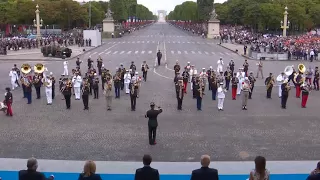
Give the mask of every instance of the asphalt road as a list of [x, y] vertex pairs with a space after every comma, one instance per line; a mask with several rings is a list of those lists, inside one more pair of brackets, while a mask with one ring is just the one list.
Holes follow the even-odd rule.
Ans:
[[[211, 92], [206, 92], [203, 102], [203, 109], [200, 113], [196, 109], [196, 103], [189, 92], [185, 97], [183, 104], [183, 111], [176, 111], [176, 102], [172, 79], [174, 75], [172, 69], [176, 59], [183, 65], [189, 61], [197, 67], [198, 71], [202, 68], [208, 68], [211, 64], [215, 69], [217, 60], [222, 57], [227, 65], [230, 59], [234, 59], [237, 67], [242, 66], [244, 59], [228, 50], [216, 45], [216, 42], [188, 34], [167, 24], [156, 24], [119, 39], [111, 39], [106, 41], [104, 45], [81, 56], [85, 61], [82, 66], [82, 72], [86, 70], [86, 59], [90, 56], [95, 60], [99, 55], [103, 58], [105, 66], [113, 72], [118, 65], [122, 62], [127, 68], [132, 60], [139, 67], [145, 59], [151, 68], [155, 62], [156, 52], [159, 48], [164, 53], [162, 65], [150, 70], [147, 82], [142, 84], [140, 97], [137, 101], [137, 111], [130, 112], [130, 98], [122, 93], [121, 100], [113, 100], [113, 108], [112, 112], [106, 111], [105, 101], [100, 90], [100, 99], [96, 100], [90, 97], [90, 111], [83, 111], [82, 102], [73, 100], [71, 110], [67, 110], [59, 92], [52, 106], [47, 106], [43, 91], [41, 100], [34, 99], [32, 105], [27, 105], [20, 89], [14, 91], [14, 118], [0, 116], [0, 158], [27, 158], [31, 156], [44, 159], [105, 160], [140, 161], [143, 154], [149, 153], [153, 156], [155, 161], [197, 161], [201, 154], [208, 153], [215, 160], [229, 161], [234, 160], [251, 160], [257, 155], [263, 155], [269, 160], [312, 160], [318, 158], [320, 145], [319, 132], [320, 121], [318, 113], [319, 92], [312, 92], [306, 109], [300, 108], [301, 100], [293, 97], [295, 92], [291, 90], [287, 110], [280, 109], [280, 101], [277, 95], [277, 88], [274, 88], [271, 101], [265, 98], [266, 92], [263, 82], [260, 78], [255, 89], [253, 98], [248, 105], [248, 111], [242, 111], [240, 97], [235, 101], [231, 101], [231, 93], [228, 91], [225, 103], [225, 111], [217, 112], [217, 102], [211, 100]], [[163, 107], [164, 111], [159, 117], [159, 125], [157, 139], [158, 144], [154, 146], [148, 145], [147, 128], [147, 121], [144, 117], [151, 101]], [[27, 62], [9, 61], [1, 62], [0, 71], [0, 93], [4, 93], [4, 88], [10, 85], [8, 74], [11, 67], [15, 63], [19, 65]], [[276, 76], [288, 65], [296, 65], [300, 62], [264, 62], [264, 73], [273, 72]], [[45, 64], [57, 77], [64, 71], [62, 62], [46, 62]], [[251, 70], [256, 71], [256, 61], [249, 61]], [[69, 70], [75, 67], [75, 60], [71, 60]], [[38, 63], [30, 61], [31, 65]]]

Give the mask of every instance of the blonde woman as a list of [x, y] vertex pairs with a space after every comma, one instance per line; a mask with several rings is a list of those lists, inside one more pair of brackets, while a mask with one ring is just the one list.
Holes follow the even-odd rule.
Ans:
[[101, 175], [95, 174], [96, 170], [96, 164], [92, 161], [87, 161], [84, 166], [84, 168], [83, 173], [80, 174], [78, 180], [102, 180], [100, 176]]

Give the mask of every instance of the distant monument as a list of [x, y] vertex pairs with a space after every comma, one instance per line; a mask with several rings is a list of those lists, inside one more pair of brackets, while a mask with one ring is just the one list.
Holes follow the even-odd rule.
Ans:
[[218, 18], [218, 14], [217, 14], [215, 9], [214, 2], [213, 3], [213, 8], [211, 13], [210, 14], [210, 18], [208, 22], [208, 31], [207, 38], [211, 39], [216, 38], [220, 36], [220, 20], [216, 19]]
[[115, 28], [114, 25], [114, 20], [112, 16], [113, 12], [111, 11], [109, 7], [108, 8], [107, 13], [105, 15], [105, 19], [103, 21], [103, 32], [112, 33], [114, 33]]

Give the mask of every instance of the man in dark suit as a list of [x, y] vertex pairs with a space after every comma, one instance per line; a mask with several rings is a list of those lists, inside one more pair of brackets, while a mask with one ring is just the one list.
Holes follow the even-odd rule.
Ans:
[[148, 123], [149, 140], [149, 144], [151, 145], [155, 145], [156, 143], [156, 132], [158, 124], [157, 120], [157, 116], [161, 113], [162, 113], [162, 111], [161, 107], [158, 107], [158, 110], [155, 110], [155, 104], [152, 102], [150, 105], [151, 109], [146, 112], [145, 118], [149, 118]]
[[19, 180], [50, 180], [55, 178], [53, 176], [49, 176], [51, 177], [47, 179], [44, 175], [45, 174], [36, 171], [38, 167], [38, 163], [36, 159], [34, 158], [29, 158], [27, 162], [27, 170], [20, 170], [19, 173]]
[[201, 163], [202, 167], [199, 169], [195, 169], [197, 170], [192, 171], [191, 180], [218, 180], [218, 171], [217, 169], [209, 168], [210, 160], [210, 156], [206, 155], [202, 155], [204, 156], [201, 156]]
[[142, 168], [137, 169], [135, 175], [135, 180], [159, 180], [159, 174], [158, 170], [150, 167], [150, 165], [152, 161], [152, 159], [150, 155], [144, 155], [143, 157], [143, 161], [144, 167]]

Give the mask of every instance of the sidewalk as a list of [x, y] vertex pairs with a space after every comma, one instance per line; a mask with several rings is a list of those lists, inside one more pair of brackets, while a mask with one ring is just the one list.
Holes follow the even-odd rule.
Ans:
[[240, 44], [224, 43], [220, 43], [222, 44], [217, 44], [220, 46], [233, 52], [237, 53], [245, 58], [249, 59], [253, 59], [252, 58], [246, 55], [244, 55], [244, 46]]

